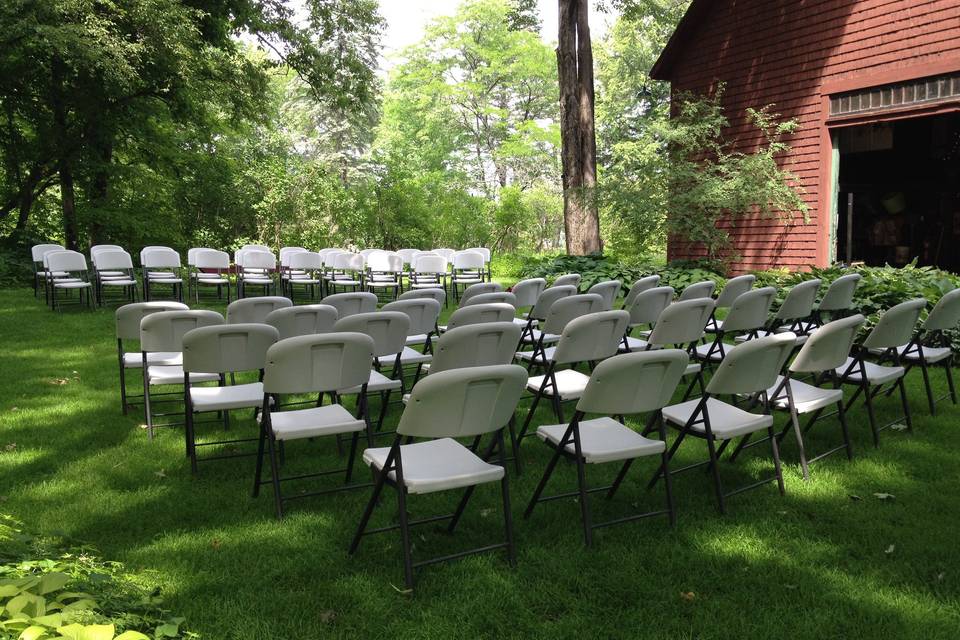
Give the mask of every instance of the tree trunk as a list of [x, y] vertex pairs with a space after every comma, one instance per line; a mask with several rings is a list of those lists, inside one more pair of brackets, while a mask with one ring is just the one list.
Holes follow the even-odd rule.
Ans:
[[[113, 142], [112, 138], [106, 132], [99, 132], [102, 137], [98, 144], [97, 152], [99, 163], [94, 174], [90, 191], [89, 203], [90, 207], [101, 212], [107, 207], [109, 190], [110, 166], [112, 162]], [[91, 246], [105, 241], [103, 225], [99, 222], [103, 219], [104, 215], [94, 215], [89, 232]]]
[[595, 198], [596, 176], [596, 149], [594, 129], [594, 101], [592, 48], [588, 22], [588, 0], [559, 0], [559, 32], [557, 53], [560, 96], [564, 207], [564, 223], [567, 253], [573, 255], [584, 255], [601, 251], [598, 214]]
[[61, 194], [61, 201], [66, 249], [77, 250], [79, 245], [77, 217], [75, 204], [74, 183], [71, 163], [69, 137], [67, 122], [66, 110], [63, 99], [63, 65], [60, 60], [54, 59], [52, 67], [52, 78], [53, 82], [52, 101], [54, 120], [54, 128], [59, 147], [57, 151], [57, 168], [59, 175]]

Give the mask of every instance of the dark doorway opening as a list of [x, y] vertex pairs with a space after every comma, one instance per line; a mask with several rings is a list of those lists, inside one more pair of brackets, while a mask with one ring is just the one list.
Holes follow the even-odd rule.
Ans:
[[[838, 130], [839, 164], [836, 246], [837, 261], [848, 261], [848, 253], [853, 261], [874, 265], [892, 264], [899, 267], [916, 259], [920, 265], [931, 265], [960, 272], [960, 113], [946, 114], [850, 127]], [[852, 216], [848, 215], [849, 194], [852, 194]]]

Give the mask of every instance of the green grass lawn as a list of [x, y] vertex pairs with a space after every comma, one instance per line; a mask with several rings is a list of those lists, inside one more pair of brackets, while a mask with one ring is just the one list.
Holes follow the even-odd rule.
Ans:
[[[960, 409], [944, 402], [937, 418], [928, 416], [918, 371], [909, 377], [916, 432], [884, 431], [880, 449], [873, 448], [862, 405], [851, 412], [855, 460], [838, 455], [812, 466], [812, 481], [801, 480], [792, 435], [783, 446], [787, 495], [781, 498], [773, 484], [730, 499], [728, 516], [718, 515], [708, 474], [693, 470], [675, 480], [679, 522], [672, 530], [664, 517], [597, 531], [594, 549], [583, 547], [578, 507], [573, 499], [541, 504], [529, 521], [519, 517], [548, 459], [548, 449], [533, 438], [523, 443], [524, 474], [510, 479], [518, 543], [518, 567], [512, 570], [500, 552], [421, 569], [415, 594], [404, 594], [398, 532], [367, 537], [355, 558], [345, 552], [369, 490], [294, 501], [282, 522], [275, 520], [269, 491], [252, 500], [253, 458], [207, 463], [192, 477], [179, 430], [165, 429], [150, 443], [139, 416], [120, 413], [112, 310], [51, 313], [26, 290], [4, 290], [0, 294], [0, 497], [0, 508], [40, 531], [61, 532], [96, 545], [106, 557], [120, 560], [161, 588], [168, 606], [207, 638], [464, 638], [487, 637], [586, 638], [958, 638], [960, 624]], [[434, 555], [500, 540], [503, 533], [497, 484], [479, 489], [454, 537], [425, 526], [414, 530], [415, 556]], [[662, 486], [649, 493], [643, 488], [656, 462], [638, 462], [613, 502], [595, 496], [593, 513], [604, 519], [662, 505]], [[286, 450], [288, 471], [338, 464], [332, 440], [296, 442]], [[729, 487], [770, 473], [769, 448], [759, 447], [721, 470]], [[414, 518], [451, 511], [460, 494], [450, 493], [409, 500]], [[817, 425], [808, 442], [814, 453], [840, 442], [835, 417]], [[565, 463], [554, 476], [553, 491], [574, 489], [575, 467]], [[394, 494], [388, 492], [372, 526], [385, 525], [395, 513]], [[706, 457], [703, 442], [687, 441], [678, 464]], [[256, 434], [248, 411], [234, 418], [234, 434]], [[611, 481], [618, 465], [587, 469], [595, 483]], [[881, 402], [880, 420], [893, 418], [897, 405], [895, 397]], [[200, 434], [218, 437], [218, 425], [203, 425]], [[544, 409], [539, 424], [553, 419]]]

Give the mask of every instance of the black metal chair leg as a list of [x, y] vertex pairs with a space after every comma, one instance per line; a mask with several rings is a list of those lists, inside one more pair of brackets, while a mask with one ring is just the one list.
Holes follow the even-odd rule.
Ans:
[[904, 413], [904, 416], [908, 431], [912, 432], [913, 428], [911, 415], [905, 387], [904, 379], [902, 376], [898, 381], [897, 385], [899, 386], [901, 402]]
[[579, 499], [586, 546], [590, 547], [593, 543], [592, 526], [589, 502], [589, 492], [587, 486], [585, 474], [585, 462], [583, 458], [578, 428], [574, 425], [574, 431], [573, 436], [577, 469]]
[[770, 440], [775, 469], [775, 473], [780, 494], [784, 496], [785, 488], [782, 473], [781, 462], [779, 452], [779, 447], [772, 425], [767, 429]]
[[862, 389], [864, 390], [865, 402], [867, 409], [869, 425], [872, 431], [874, 446], [879, 448], [879, 434], [876, 423], [876, 419], [870, 391], [869, 387], [866, 384], [865, 380]]
[[712, 476], [718, 505], [718, 509], [721, 514], [725, 514], [726, 510], [722, 484], [719, 473], [718, 462], [714, 439], [709, 433], [706, 438], [710, 460], [710, 469]]
[[271, 471], [271, 480], [273, 489], [277, 519], [283, 519], [283, 510], [282, 499], [279, 476], [279, 467], [276, 449], [276, 441], [272, 434], [267, 433], [267, 443], [270, 457]]

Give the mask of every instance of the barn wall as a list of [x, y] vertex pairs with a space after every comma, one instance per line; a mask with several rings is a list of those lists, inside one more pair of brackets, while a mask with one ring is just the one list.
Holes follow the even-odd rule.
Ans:
[[[829, 136], [825, 123], [825, 91], [845, 90], [855, 86], [869, 86], [942, 72], [941, 68], [960, 69], [960, 0], [714, 0], [677, 50], [669, 71], [674, 91], [711, 91], [719, 81], [727, 83], [724, 104], [730, 126], [726, 133], [743, 152], [755, 147], [757, 140], [744, 114], [746, 108], [776, 103], [775, 111], [798, 121], [802, 128], [787, 140], [793, 149], [783, 165], [799, 177], [809, 209], [809, 223], [804, 224], [798, 213], [795, 225], [786, 226], [774, 219], [739, 220], [730, 230], [736, 252], [743, 257], [734, 270], [741, 271], [784, 266], [797, 269], [810, 265], [825, 265], [828, 259], [829, 191]], [[702, 251], [672, 241], [669, 250], [670, 258], [698, 257]]]

